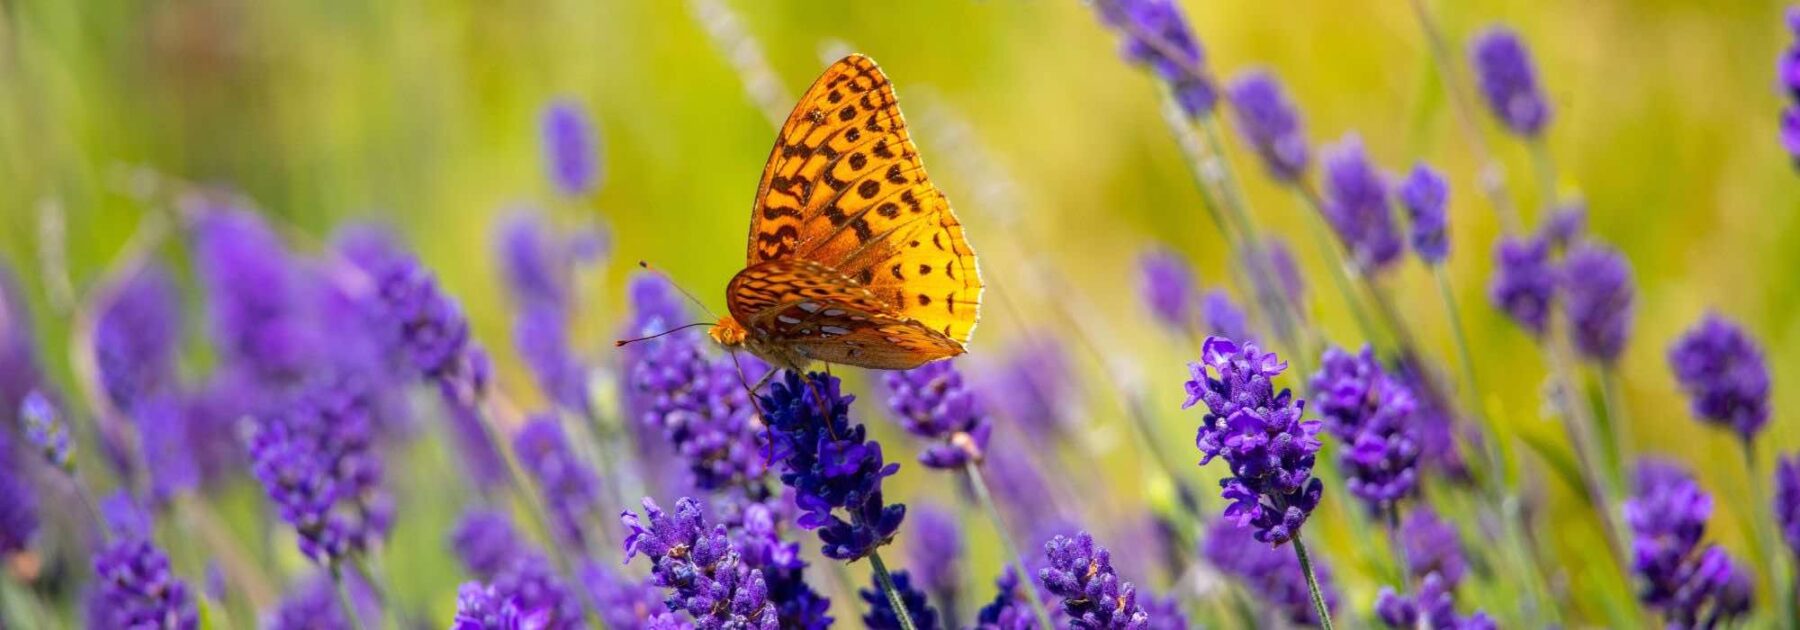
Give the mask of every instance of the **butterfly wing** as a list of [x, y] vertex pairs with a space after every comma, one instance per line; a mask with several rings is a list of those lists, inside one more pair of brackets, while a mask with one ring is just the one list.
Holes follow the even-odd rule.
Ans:
[[779, 364], [816, 360], [876, 369], [909, 369], [930, 361], [962, 354], [963, 344], [920, 322], [900, 315], [880, 297], [829, 267], [806, 260], [775, 260], [748, 267], [734, 277], [728, 289], [727, 300], [733, 317], [745, 326], [752, 350], [774, 349], [776, 354], [793, 356], [797, 361], [774, 360]]
[[777, 260], [802, 259], [826, 266], [880, 297], [897, 314], [961, 343], [966, 343], [978, 319], [982, 287], [975, 256], [944, 194], [930, 182], [898, 107], [890, 81], [869, 58], [853, 54], [830, 66], [804, 95], [782, 128], [765, 170], [753, 211], [746, 266]]

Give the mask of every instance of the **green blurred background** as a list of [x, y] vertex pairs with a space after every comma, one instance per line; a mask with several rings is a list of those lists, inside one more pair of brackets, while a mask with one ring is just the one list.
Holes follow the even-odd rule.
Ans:
[[[1076, 0], [497, 2], [9, 1], [0, 8], [0, 256], [22, 276], [54, 376], [67, 381], [68, 310], [161, 204], [142, 184], [162, 179], [235, 188], [284, 224], [297, 248], [312, 250], [337, 221], [378, 218], [397, 225], [470, 312], [479, 339], [497, 350], [503, 385], [531, 396], [508, 342], [508, 308], [490, 252], [493, 219], [515, 206], [540, 205], [566, 226], [598, 218], [614, 230], [615, 263], [590, 285], [580, 337], [603, 356], [631, 261], [651, 260], [719, 310], [723, 285], [740, 266], [751, 196], [773, 138], [771, 122], [837, 53], [868, 53], [892, 76], [933, 177], [955, 203], [992, 286], [970, 359], [977, 362], [1031, 329], [1066, 330], [1051, 308], [1060, 299], [1087, 316], [1112, 365], [1087, 365], [1093, 388], [1108, 369], [1148, 388], [1159, 423], [1159, 447], [1179, 462], [1197, 459], [1190, 442], [1198, 415], [1177, 413], [1192, 348], [1151, 323], [1134, 292], [1136, 252], [1160, 241], [1189, 254], [1205, 284], [1226, 284], [1228, 256], [1163, 120], [1154, 80], [1118, 59], [1115, 38]], [[1466, 38], [1490, 22], [1515, 26], [1532, 46], [1555, 111], [1549, 137], [1563, 193], [1587, 199], [1592, 232], [1630, 257], [1640, 291], [1633, 345], [1622, 364], [1637, 450], [1672, 454], [1691, 464], [1720, 501], [1711, 532], [1741, 558], [1751, 555], [1740, 517], [1749, 485], [1733, 439], [1690, 420], [1663, 359], [1668, 342], [1709, 308], [1737, 317], [1765, 342], [1776, 380], [1776, 419], [1761, 445], [1766, 455], [1800, 447], [1800, 424], [1783, 411], [1790, 366], [1800, 365], [1800, 294], [1782, 270], [1800, 269], [1799, 183], [1777, 140], [1774, 61], [1790, 39], [1778, 3], [1596, 0], [1582, 3], [1460, 0], [1434, 3], [1463, 67]], [[1498, 220], [1475, 191], [1476, 164], [1443, 91], [1408, 3], [1305, 0], [1282, 3], [1183, 1], [1220, 77], [1263, 66], [1282, 78], [1304, 111], [1309, 138], [1325, 143], [1355, 131], [1390, 172], [1425, 159], [1452, 174], [1453, 280], [1466, 314], [1489, 409], [1514, 433], [1561, 445], [1560, 427], [1541, 412], [1545, 369], [1530, 340], [1485, 303]], [[549, 99], [568, 96], [588, 108], [603, 138], [604, 186], [583, 204], [555, 200], [539, 159], [538, 114]], [[1314, 296], [1313, 313], [1338, 344], [1361, 343], [1307, 235], [1303, 206], [1260, 176], [1260, 169], [1235, 141], [1231, 153], [1264, 229], [1292, 236]], [[1100, 461], [1117, 506], [1141, 502], [1143, 462], [1105, 396], [1090, 396], [1085, 420], [1094, 430], [1079, 456]], [[441, 522], [398, 541], [395, 566], [415, 573], [404, 593], [447, 615], [457, 575], [438, 549]], [[1432, 279], [1411, 262], [1391, 281], [1419, 338], [1442, 361], [1454, 356]], [[1545, 530], [1570, 549], [1599, 544], [1591, 519], [1527, 449], [1513, 452], [1548, 498]], [[726, 47], [695, 16], [724, 6], [775, 74], [771, 105], [758, 107]], [[1481, 123], [1517, 199], [1531, 209], [1539, 198], [1524, 148]], [[1352, 609], [1364, 607], [1374, 588], [1347, 557], [1338, 559]], [[924, 470], [908, 466], [899, 493], [941, 493]], [[985, 583], [999, 553], [978, 542], [974, 583]], [[454, 511], [414, 497], [406, 505], [447, 520]], [[1350, 533], [1330, 518], [1326, 539], [1351, 544]]]

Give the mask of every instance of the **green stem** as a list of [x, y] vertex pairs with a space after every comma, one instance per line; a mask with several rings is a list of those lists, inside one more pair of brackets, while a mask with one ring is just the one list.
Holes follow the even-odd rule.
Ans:
[[1610, 439], [1613, 449], [1612, 456], [1616, 466], [1615, 470], [1621, 477], [1615, 481], [1621, 489], [1624, 485], [1624, 470], [1631, 459], [1632, 445], [1631, 420], [1628, 408], [1623, 397], [1622, 382], [1615, 367], [1611, 365], [1602, 365], [1600, 371], [1602, 398], [1606, 409]]
[[1311, 600], [1318, 618], [1320, 626], [1323, 630], [1331, 630], [1333, 626], [1329, 610], [1318, 583], [1313, 566], [1300, 536], [1296, 535], [1291, 540], [1299, 563], [1306, 580]]
[[[1776, 554], [1769, 527], [1774, 521], [1760, 468], [1757, 450], [1750, 440], [1740, 439], [1739, 443], [1742, 449], [1751, 492], [1750, 505], [1745, 515], [1754, 521], [1752, 541], [1754, 545], [1753, 554], [1761, 583], [1771, 593], [1776, 593], [1779, 586], [1776, 582], [1771, 557]], [[1787, 598], [1777, 598], [1783, 600], [1784, 609], [1791, 610], [1794, 603]]]
[[1454, 106], [1461, 128], [1468, 140], [1480, 172], [1481, 187], [1507, 232], [1516, 233], [1522, 229], [1517, 210], [1505, 193], [1501, 166], [1491, 157], [1477, 121], [1474, 104], [1469, 93], [1461, 88], [1448, 39], [1423, 0], [1411, 0], [1412, 8], [1428, 41], [1431, 55], [1443, 81], [1445, 90]]
[[329, 570], [333, 583], [335, 596], [340, 608], [352, 630], [364, 630], [345, 585], [340, 566], [335, 562], [331, 562]]
[[1023, 590], [1040, 627], [1053, 629], [1048, 612], [1035, 588], [1031, 586], [1032, 579], [1025, 564], [1024, 558], [1012, 537], [1003, 517], [994, 501], [978, 464], [972, 462], [964, 466], [978, 500], [1001, 540], [1009, 557], [1009, 563], [1018, 574], [1018, 579], [1026, 583]]
[[1505, 469], [1498, 427], [1491, 424], [1488, 418], [1476, 373], [1473, 355], [1455, 296], [1446, 271], [1442, 266], [1433, 266], [1433, 272], [1452, 332], [1453, 341], [1467, 391], [1468, 405], [1478, 424], [1487, 434], [1488, 444], [1482, 449], [1488, 461], [1491, 493], [1498, 497], [1504, 495]]
[[902, 630], [917, 630], [906, 607], [878, 550], [872, 550], [868, 557], [878, 586], [882, 589], [901, 626]]
[[1303, 187], [1295, 187], [1296, 191], [1307, 205], [1314, 209], [1308, 222], [1312, 236], [1316, 242], [1315, 246], [1322, 252], [1331, 252], [1336, 260], [1328, 261], [1327, 265], [1332, 271], [1331, 276], [1335, 286], [1345, 301], [1365, 339], [1370, 344], [1378, 343], [1382, 338], [1377, 333], [1377, 328], [1353, 290], [1345, 264], [1346, 257], [1339, 252], [1327, 225], [1325, 224], [1318, 198]]
[[1553, 160], [1548, 148], [1546, 140], [1541, 136], [1528, 142], [1541, 198], [1541, 206], [1547, 211], [1555, 207], [1558, 200], [1558, 194], [1556, 188], [1556, 173]]

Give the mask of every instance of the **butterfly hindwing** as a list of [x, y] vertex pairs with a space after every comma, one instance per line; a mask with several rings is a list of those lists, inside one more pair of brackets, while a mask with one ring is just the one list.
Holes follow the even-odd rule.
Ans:
[[776, 348], [805, 360], [815, 360], [879, 369], [908, 369], [933, 360], [962, 354], [962, 344], [912, 319], [896, 314], [893, 307], [855, 281], [819, 263], [801, 260], [777, 260], [750, 266], [735, 276], [728, 289], [728, 303], [734, 317], [746, 327], [752, 347]]

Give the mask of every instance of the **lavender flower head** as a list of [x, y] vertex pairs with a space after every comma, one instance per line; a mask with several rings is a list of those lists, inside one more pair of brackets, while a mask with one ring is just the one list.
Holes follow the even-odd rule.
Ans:
[[1229, 95], [1240, 131], [1247, 141], [1257, 152], [1269, 174], [1277, 180], [1290, 183], [1297, 182], [1304, 176], [1309, 164], [1309, 149], [1296, 108], [1278, 82], [1269, 72], [1257, 70], [1242, 75], [1229, 86]]
[[73, 448], [67, 424], [62, 421], [61, 413], [53, 402], [39, 390], [32, 390], [25, 397], [20, 410], [20, 417], [23, 421], [27, 441], [44, 460], [52, 466], [66, 472], [73, 471]]
[[1228, 339], [1212, 337], [1203, 342], [1202, 361], [1190, 364], [1191, 379], [1186, 384], [1188, 395], [1184, 410], [1204, 401], [1207, 409], [1195, 439], [1205, 465], [1216, 457], [1224, 458], [1233, 475], [1221, 481], [1222, 497], [1232, 502], [1223, 515], [1241, 526], [1254, 526], [1256, 540], [1277, 546], [1297, 536], [1303, 524], [1322, 497], [1323, 483], [1310, 475], [1320, 443], [1317, 435], [1321, 423], [1303, 420], [1304, 401], [1294, 399], [1289, 389], [1275, 390], [1272, 380], [1288, 367], [1275, 354], [1261, 352], [1253, 343], [1240, 346]]
[[1407, 211], [1411, 227], [1411, 246], [1422, 261], [1429, 265], [1441, 264], [1447, 257], [1449, 248], [1447, 204], [1448, 186], [1442, 174], [1421, 162], [1416, 165], [1406, 178], [1400, 183], [1396, 192], [1401, 204]]
[[1538, 83], [1535, 70], [1528, 51], [1516, 32], [1504, 27], [1492, 27], [1476, 38], [1471, 47], [1471, 58], [1481, 91], [1493, 115], [1512, 132], [1525, 137], [1537, 137], [1549, 120], [1551, 112]]
[[1158, 247], [1140, 254], [1138, 261], [1141, 296], [1159, 322], [1176, 330], [1186, 330], [1193, 320], [1193, 312], [1197, 291], [1194, 277], [1188, 264], [1180, 255], [1172, 250]]
[[385, 325], [385, 343], [395, 352], [405, 357], [413, 370], [432, 380], [447, 380], [461, 369], [469, 344], [468, 324], [459, 306], [441, 290], [431, 272], [410, 256], [402, 255], [387, 259], [374, 273], [379, 295], [379, 318]]
[[1770, 375], [1761, 348], [1739, 325], [1716, 314], [1709, 314], [1681, 337], [1669, 351], [1668, 357], [1672, 372], [1689, 398], [1691, 411], [1700, 420], [1734, 429], [1746, 440], [1752, 439], [1769, 420]]
[[1388, 189], [1383, 175], [1368, 158], [1359, 137], [1352, 133], [1339, 142], [1326, 148], [1322, 154], [1326, 193], [1321, 209], [1357, 267], [1365, 273], [1377, 272], [1393, 263], [1402, 252], [1402, 242], [1389, 207]]
[[1376, 615], [1387, 627], [1402, 630], [1417, 628], [1430, 628], [1434, 630], [1494, 630], [1498, 625], [1484, 613], [1479, 612], [1467, 617], [1459, 616], [1455, 610], [1453, 595], [1454, 585], [1436, 573], [1425, 576], [1419, 583], [1417, 593], [1413, 596], [1401, 596], [1387, 586], [1380, 590], [1375, 607]]
[[181, 327], [181, 317], [174, 281], [162, 266], [152, 265], [137, 271], [117, 286], [99, 313], [93, 333], [93, 353], [101, 382], [112, 404], [128, 412], [140, 398], [174, 386], [176, 353]]
[[17, 461], [9, 431], [0, 429], [0, 560], [28, 548], [39, 526], [35, 493], [22, 462]]
[[978, 612], [976, 630], [1030, 630], [1039, 627], [1024, 594], [1019, 589], [1032, 587], [1028, 585], [1021, 585], [1013, 568], [1009, 564], [996, 581], [996, 596]]
[[652, 578], [655, 584], [669, 590], [667, 604], [670, 610], [688, 612], [700, 628], [715, 629], [761, 628], [771, 630], [778, 627], [777, 612], [767, 598], [767, 588], [762, 573], [745, 567], [723, 524], [708, 527], [697, 501], [687, 497], [678, 501], [674, 515], [668, 514], [647, 497], [643, 502], [644, 518], [628, 511], [620, 517], [630, 532], [624, 543], [627, 562], [641, 553], [653, 563]]
[[954, 514], [930, 503], [914, 506], [910, 540], [907, 546], [908, 562], [920, 588], [934, 599], [948, 620], [959, 619], [959, 597], [963, 584], [962, 576], [964, 547], [963, 534]]
[[568, 305], [572, 265], [568, 254], [549, 228], [542, 213], [534, 210], [518, 210], [504, 218], [496, 228], [495, 245], [508, 290], [520, 305], [547, 304], [560, 309]]
[[491, 579], [507, 567], [515, 558], [531, 553], [505, 514], [487, 510], [478, 509], [467, 512], [461, 516], [451, 533], [450, 545], [465, 567], [474, 575], [484, 580]]
[[592, 124], [576, 102], [566, 99], [558, 99], [547, 106], [542, 116], [542, 132], [544, 156], [550, 178], [558, 191], [571, 197], [578, 197], [591, 193], [599, 184], [598, 136]]
[[1201, 118], [1211, 113], [1218, 97], [1216, 90], [1208, 77], [1204, 76], [1204, 52], [1180, 7], [1172, 0], [1101, 0], [1096, 6], [1104, 22], [1119, 31], [1123, 41], [1121, 54], [1130, 61], [1147, 65], [1170, 87], [1176, 100], [1190, 118]]
[[1377, 513], [1392, 509], [1398, 501], [1411, 495], [1417, 488], [1417, 463], [1421, 453], [1421, 444], [1413, 417], [1417, 404], [1409, 386], [1386, 372], [1366, 346], [1359, 355], [1351, 355], [1338, 348], [1330, 348], [1322, 355], [1320, 372], [1314, 376], [1311, 385], [1317, 409], [1326, 420], [1326, 428], [1351, 447], [1340, 454], [1346, 475], [1346, 488]]
[[[907, 571], [894, 571], [891, 576], [895, 588], [915, 629], [922, 630], [936, 630], [941, 627], [937, 613], [929, 604], [925, 593], [916, 588]], [[859, 591], [858, 595], [869, 607], [862, 619], [866, 628], [873, 630], [900, 630], [902, 626], [897, 614], [878, 583]]]
[[260, 378], [277, 382], [293, 379], [316, 360], [321, 344], [304, 302], [301, 280], [282, 241], [256, 213], [213, 200], [197, 198], [189, 203], [195, 206], [194, 236], [195, 262], [201, 282], [208, 295], [212, 331], [226, 361], [250, 371]]
[[1561, 202], [1543, 218], [1538, 230], [1538, 237], [1547, 241], [1553, 249], [1562, 250], [1568, 249], [1587, 237], [1587, 210], [1585, 201], [1578, 199]]
[[[891, 542], [906, 513], [904, 504], [884, 504], [881, 487], [882, 479], [898, 472], [899, 464], [884, 464], [880, 443], [867, 439], [864, 425], [850, 423], [848, 415], [853, 396], [842, 395], [838, 378], [818, 372], [804, 378], [791, 371], [771, 384], [757, 407], [763, 409], [768, 427], [768, 457], [782, 463], [781, 481], [796, 491], [795, 503], [802, 512], [796, 523], [805, 529], [818, 529], [826, 557], [842, 560], [856, 560]], [[839, 508], [848, 513], [848, 521], [833, 512]], [[822, 408], [830, 411], [826, 417], [820, 417]]]
[[1112, 567], [1110, 552], [1096, 544], [1088, 533], [1080, 532], [1073, 540], [1059, 535], [1044, 546], [1050, 565], [1039, 571], [1039, 580], [1050, 593], [1062, 599], [1062, 611], [1068, 615], [1071, 627], [1085, 630], [1146, 629], [1150, 621], [1148, 614], [1138, 605], [1135, 587], [1129, 582], [1124, 582]]
[[[264, 630], [352, 630], [354, 626], [343, 616], [343, 610], [336, 597], [334, 584], [327, 573], [321, 571], [301, 582], [284, 595], [277, 609], [262, 621]], [[367, 586], [351, 571], [342, 576], [353, 607], [360, 620], [379, 619], [380, 612]]]
[[621, 575], [606, 567], [609, 563], [587, 562], [580, 568], [580, 580], [594, 604], [601, 621], [609, 628], [627, 628], [642, 627], [656, 614], [669, 614], [656, 588], [642, 580]]
[[338, 498], [339, 488], [322, 453], [285, 423], [276, 421], [266, 423], [256, 431], [249, 444], [253, 470], [283, 520], [296, 529], [300, 549], [308, 558], [322, 565], [336, 562], [349, 552], [349, 525], [333, 515], [333, 507]]
[[[1210, 564], [1242, 585], [1261, 602], [1293, 624], [1315, 625], [1319, 622], [1302, 569], [1295, 554], [1275, 548], [1254, 539], [1250, 533], [1225, 518], [1213, 521], [1200, 552]], [[1329, 568], [1322, 558], [1314, 557], [1312, 561], [1316, 577], [1329, 611], [1336, 611], [1339, 598]]]
[[1638, 462], [1632, 497], [1624, 503], [1623, 514], [1632, 534], [1632, 567], [1642, 603], [1660, 612], [1672, 627], [1711, 627], [1747, 612], [1749, 601], [1743, 582], [1745, 576], [1721, 547], [1701, 544], [1713, 506], [1711, 498], [1680, 466], [1648, 458]]
[[922, 465], [936, 469], [959, 469], [968, 464], [982, 462], [991, 430], [991, 424], [973, 390], [965, 384], [961, 372], [949, 361], [936, 361], [911, 370], [886, 372], [883, 382], [890, 393], [889, 406], [907, 432], [932, 443], [920, 453], [919, 460]]
[[1615, 363], [1627, 344], [1633, 317], [1635, 293], [1629, 264], [1619, 252], [1596, 244], [1584, 243], [1573, 248], [1565, 257], [1561, 272], [1561, 286], [1564, 296], [1563, 308], [1568, 322], [1574, 347], [1584, 357], [1606, 364]]
[[1791, 455], [1778, 458], [1775, 476], [1773, 506], [1778, 528], [1795, 558], [1800, 559], [1800, 455]]
[[1797, 163], [1800, 163], [1800, 8], [1790, 7], [1787, 12], [1787, 25], [1797, 40], [1781, 53], [1777, 67], [1779, 85], [1790, 102], [1782, 111], [1780, 117], [1780, 139], [1783, 147]]
[[1201, 300], [1201, 313], [1208, 335], [1254, 342], [1254, 337], [1247, 316], [1231, 299], [1223, 289], [1213, 289], [1206, 292]]
[[586, 415], [591, 413], [587, 379], [587, 369], [571, 350], [567, 326], [568, 316], [554, 305], [538, 303], [522, 307], [514, 322], [513, 335], [514, 345], [544, 395], [561, 407], [576, 413]]
[[1260, 264], [1268, 274], [1252, 274], [1252, 279], [1257, 282], [1268, 282], [1274, 286], [1259, 286], [1259, 290], [1286, 298], [1296, 311], [1295, 316], [1304, 318], [1305, 314], [1305, 284], [1291, 250], [1285, 241], [1276, 236], [1270, 236], [1263, 242], [1262, 253], [1264, 261], [1250, 260], [1249, 264]]
[[[635, 398], [641, 426], [658, 428], [686, 466], [694, 487], [701, 490], [759, 487], [767, 472], [768, 459], [758, 451], [756, 437], [761, 431], [755, 408], [740, 378], [739, 365], [744, 367], [743, 379], [759, 380], [768, 367], [754, 358], [736, 359], [709, 354], [711, 347], [696, 334], [678, 334], [644, 342], [649, 346], [632, 365], [629, 386]], [[649, 327], [662, 328], [658, 321]]]
[[167, 556], [150, 541], [146, 523], [128, 523], [121, 527], [114, 527], [114, 536], [93, 558], [96, 583], [95, 600], [89, 610], [104, 616], [87, 620], [90, 626], [106, 628], [161, 628], [187, 630], [198, 628], [198, 610], [188, 586], [173, 573]]
[[1010, 351], [1000, 364], [987, 371], [981, 385], [982, 398], [1015, 426], [1022, 427], [1029, 438], [1041, 445], [1066, 437], [1073, 429], [1074, 419], [1068, 410], [1079, 408], [1079, 385], [1066, 351], [1056, 337], [1044, 330], [1028, 335]]
[[1548, 317], [1557, 282], [1557, 273], [1552, 261], [1549, 243], [1541, 238], [1521, 239], [1506, 236], [1498, 245], [1495, 252], [1495, 272], [1489, 286], [1490, 300], [1516, 323], [1534, 336], [1542, 337], [1548, 323]]
[[1400, 525], [1399, 538], [1404, 551], [1409, 575], [1419, 578], [1434, 574], [1441, 577], [1448, 589], [1455, 589], [1466, 573], [1468, 564], [1462, 543], [1454, 526], [1441, 519], [1429, 507], [1419, 506], [1409, 512]]
[[518, 598], [509, 596], [496, 587], [470, 582], [462, 585], [459, 590], [457, 611], [451, 625], [451, 630], [540, 630], [548, 626], [549, 610], [525, 610]]
[[571, 447], [554, 414], [540, 414], [527, 423], [514, 438], [514, 450], [523, 467], [530, 473], [544, 496], [552, 524], [561, 540], [580, 546], [586, 541], [585, 528], [599, 512], [599, 480], [593, 469], [580, 459]]

